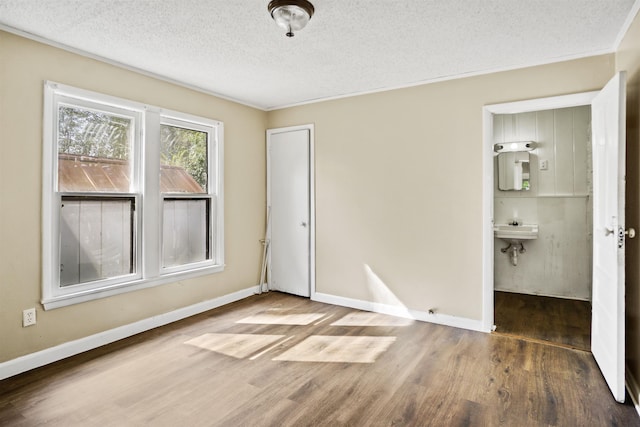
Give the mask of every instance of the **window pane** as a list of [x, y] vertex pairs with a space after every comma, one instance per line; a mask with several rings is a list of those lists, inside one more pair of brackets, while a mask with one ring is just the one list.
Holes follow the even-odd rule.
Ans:
[[207, 156], [208, 134], [206, 132], [167, 125], [161, 125], [161, 193], [207, 193], [208, 167]]
[[209, 199], [164, 199], [163, 212], [163, 267], [173, 267], [209, 259], [209, 233], [208, 229], [209, 219]]
[[133, 131], [133, 119], [95, 110], [85, 109], [77, 106], [59, 105], [58, 113], [58, 192], [130, 192], [131, 173], [130, 156]]
[[85, 199], [69, 197], [63, 197], [60, 222], [60, 286], [67, 286], [126, 275], [133, 273], [133, 216], [134, 199], [101, 199], [97, 198]]

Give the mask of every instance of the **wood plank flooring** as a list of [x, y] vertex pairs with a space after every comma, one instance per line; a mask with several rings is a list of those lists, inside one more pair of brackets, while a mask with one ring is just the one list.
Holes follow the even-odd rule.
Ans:
[[[640, 421], [634, 407], [614, 402], [590, 353], [489, 334], [412, 321], [323, 304], [288, 295], [269, 292], [156, 329], [0, 382], [0, 426], [439, 426], [640, 426]], [[296, 361], [312, 357], [313, 362]]]
[[496, 291], [495, 296], [495, 324], [497, 333], [520, 336], [553, 343], [583, 350], [590, 350], [591, 306], [589, 302], [574, 300]]

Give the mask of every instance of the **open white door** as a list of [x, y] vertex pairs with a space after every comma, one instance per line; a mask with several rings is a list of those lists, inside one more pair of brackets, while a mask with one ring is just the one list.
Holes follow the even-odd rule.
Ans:
[[267, 156], [268, 204], [270, 208], [270, 241], [269, 264], [270, 268], [269, 283], [270, 289], [307, 297], [310, 297], [310, 218], [310, 128], [290, 128], [269, 130], [267, 136]]
[[593, 100], [592, 105], [593, 183], [593, 283], [592, 306], [592, 329], [591, 344], [592, 352], [616, 400], [623, 403], [625, 396], [624, 360], [625, 356], [625, 273], [624, 269], [625, 259], [625, 126], [626, 104], [626, 74], [620, 71]]

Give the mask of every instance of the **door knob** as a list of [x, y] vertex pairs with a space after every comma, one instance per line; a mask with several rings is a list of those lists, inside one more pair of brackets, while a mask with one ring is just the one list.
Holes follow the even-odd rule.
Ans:
[[636, 233], [634, 228], [630, 228], [626, 231], [621, 227], [619, 227], [618, 232], [618, 248], [623, 248], [625, 240], [625, 236], [627, 236], [630, 238], [634, 238]]
[[303, 227], [306, 227], [307, 225], [307, 223], [303, 221], [303, 223], [302, 221], [300, 225]]
[[614, 230], [607, 227], [605, 227], [605, 236], [606, 236], [610, 235], [614, 233]]

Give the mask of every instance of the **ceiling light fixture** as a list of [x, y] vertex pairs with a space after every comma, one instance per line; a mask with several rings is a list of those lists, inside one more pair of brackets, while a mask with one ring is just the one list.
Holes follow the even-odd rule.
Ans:
[[269, 12], [276, 23], [287, 31], [286, 37], [294, 37], [294, 31], [298, 31], [303, 29], [314, 14], [314, 7], [308, 0], [272, 0], [268, 5]]

